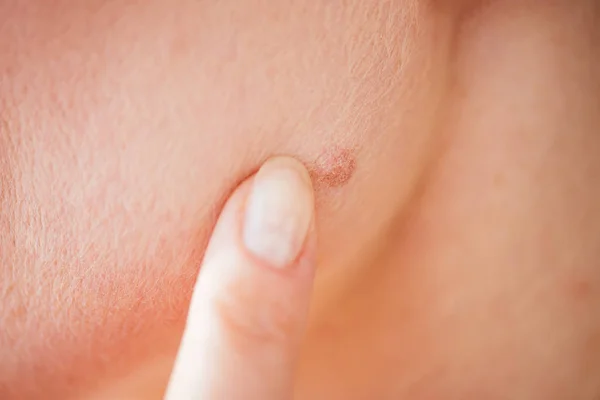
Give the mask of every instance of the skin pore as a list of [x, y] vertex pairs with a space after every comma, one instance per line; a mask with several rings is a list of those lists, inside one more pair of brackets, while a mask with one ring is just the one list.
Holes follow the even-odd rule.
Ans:
[[294, 155], [309, 167], [316, 187], [319, 266], [311, 319], [297, 380], [297, 399], [472, 399], [593, 400], [600, 395], [600, 222], [598, 177], [600, 173], [600, 70], [599, 8], [595, 0], [511, 1], [259, 1], [37, 1], [0, 3], [0, 398], [13, 399], [59, 398], [64, 399], [160, 398], [170, 373], [193, 284], [208, 236], [226, 196], [270, 155]]

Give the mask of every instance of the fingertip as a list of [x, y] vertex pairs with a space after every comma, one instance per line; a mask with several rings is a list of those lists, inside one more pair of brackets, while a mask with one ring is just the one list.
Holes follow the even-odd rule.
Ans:
[[265, 163], [255, 176], [248, 196], [243, 223], [243, 242], [246, 249], [253, 255], [274, 268], [281, 269], [291, 267], [302, 253], [303, 248], [306, 243], [314, 216], [314, 194], [309, 174], [305, 166], [291, 157], [275, 157]]

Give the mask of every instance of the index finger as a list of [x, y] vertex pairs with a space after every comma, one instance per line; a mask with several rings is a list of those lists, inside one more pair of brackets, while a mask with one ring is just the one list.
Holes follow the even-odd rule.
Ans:
[[267, 400], [281, 400], [291, 397], [294, 368], [299, 346], [305, 327], [314, 272], [314, 196], [309, 176], [303, 165], [293, 159], [280, 157], [268, 161], [253, 178], [241, 185], [232, 195], [219, 218], [208, 247], [195, 288], [181, 345], [166, 396], [168, 400], [202, 399], [211, 400], [262, 399]]

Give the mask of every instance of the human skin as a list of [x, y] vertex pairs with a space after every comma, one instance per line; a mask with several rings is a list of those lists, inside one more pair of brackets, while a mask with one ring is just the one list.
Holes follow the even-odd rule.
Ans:
[[[198, 266], [215, 219], [227, 195], [269, 156], [289, 153], [312, 169], [316, 190], [319, 270], [310, 324], [297, 377], [296, 399], [470, 399], [595, 400], [600, 394], [600, 191], [597, 182], [600, 171], [600, 9], [594, 0], [399, 1], [219, 1], [76, 2], [35, 0], [27, 2], [0, 1], [0, 348], [0, 399], [67, 399], [160, 398], [169, 377]], [[351, 160], [347, 175], [336, 170], [340, 156]]]

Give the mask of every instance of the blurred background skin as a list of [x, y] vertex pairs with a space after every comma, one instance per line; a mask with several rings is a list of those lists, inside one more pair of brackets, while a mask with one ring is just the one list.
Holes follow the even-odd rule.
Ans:
[[126, 1], [2, 0], [0, 8], [0, 399], [143, 399], [160, 398], [175, 355], [192, 286], [209, 233], [226, 195], [270, 155], [291, 154], [318, 170], [341, 151], [354, 156], [355, 172], [345, 185], [318, 184], [319, 273], [309, 331], [298, 374], [296, 399], [468, 399], [595, 400], [600, 394], [600, 64], [600, 6], [594, 0], [515, 0], [233, 1]]

